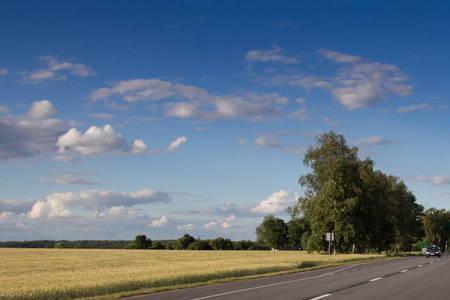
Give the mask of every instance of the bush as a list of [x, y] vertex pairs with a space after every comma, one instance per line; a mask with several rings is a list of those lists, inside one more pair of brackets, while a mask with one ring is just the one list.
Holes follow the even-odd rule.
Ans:
[[239, 241], [233, 242], [233, 249], [236, 250], [247, 250], [255, 244], [253, 241], [251, 241], [241, 240], [243, 241]]
[[158, 241], [154, 241], [153, 243], [152, 241], [151, 249], [156, 249], [154, 250], [161, 249], [165, 249], [164, 245], [160, 242]]
[[218, 238], [213, 240], [210, 240], [209, 244], [213, 250], [231, 250], [233, 249], [233, 245], [230, 239], [225, 239], [221, 237]]
[[190, 244], [189, 245], [187, 249], [190, 250], [212, 250], [211, 246], [209, 245], [208, 241], [204, 240], [196, 240]]

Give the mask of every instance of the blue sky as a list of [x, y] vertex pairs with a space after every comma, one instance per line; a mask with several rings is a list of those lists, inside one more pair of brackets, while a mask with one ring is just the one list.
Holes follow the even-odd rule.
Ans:
[[301, 191], [296, 179], [307, 171], [302, 164], [302, 155], [318, 133], [331, 130], [344, 134], [350, 144], [359, 146], [361, 157], [370, 156], [379, 168], [402, 178], [424, 206], [450, 208], [449, 137], [449, 84], [450, 77], [449, 6], [444, 2], [382, 1], [317, 1], [310, 3], [299, 1], [79, 1], [72, 3], [57, 1], [13, 1], [2, 3], [0, 11], [0, 126], [0, 240], [45, 239], [129, 239], [139, 232], [160, 239], [177, 237], [186, 232], [205, 238], [225, 236], [235, 239], [253, 239], [255, 228], [265, 214], [272, 213], [286, 218], [285, 208], [293, 203]]

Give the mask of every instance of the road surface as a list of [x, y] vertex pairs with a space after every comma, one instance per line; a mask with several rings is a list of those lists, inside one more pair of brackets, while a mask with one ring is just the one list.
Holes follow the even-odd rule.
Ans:
[[450, 299], [450, 259], [446, 259], [418, 257], [406, 257], [358, 264], [272, 277], [236, 281], [228, 283], [178, 290], [128, 298], [130, 300], [193, 300], [262, 300], [266, 299], [277, 300], [294, 300], [343, 299], [347, 300], [358, 299], [396, 299], [396, 300]]

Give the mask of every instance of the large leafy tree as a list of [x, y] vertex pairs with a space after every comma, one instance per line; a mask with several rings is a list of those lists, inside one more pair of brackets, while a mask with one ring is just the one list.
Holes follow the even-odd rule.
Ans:
[[137, 235], [133, 244], [135, 249], [147, 249], [151, 246], [152, 242], [151, 239], [146, 237], [146, 235]]
[[361, 165], [357, 155], [357, 148], [348, 146], [343, 136], [330, 131], [318, 137], [316, 146], [310, 147], [305, 155], [304, 164], [311, 169], [311, 173], [301, 177], [298, 182], [305, 188], [305, 197], [300, 198], [297, 211], [302, 214], [308, 222], [311, 229], [311, 236], [308, 242], [308, 248], [316, 250], [325, 246], [323, 239], [326, 232], [335, 232], [336, 247], [341, 250], [347, 250], [355, 243], [357, 238], [355, 214], [360, 198], [363, 183], [359, 175]]
[[450, 212], [443, 209], [429, 208], [425, 213], [423, 219], [426, 240], [430, 243], [435, 244], [439, 246], [443, 249], [446, 243], [450, 237]]
[[397, 178], [375, 170], [373, 161], [369, 159], [362, 160], [358, 158], [358, 148], [348, 146], [343, 136], [333, 132], [329, 132], [318, 136], [316, 145], [309, 148], [305, 155], [304, 164], [312, 171], [301, 177], [299, 181], [305, 191], [304, 196], [299, 198], [298, 204], [290, 209], [293, 220], [300, 218], [306, 222], [310, 231], [307, 235], [306, 247], [310, 250], [322, 250], [327, 246], [324, 237], [326, 232], [334, 232], [336, 249], [342, 251], [348, 251], [352, 249], [360, 252], [370, 250], [385, 250], [394, 245], [396, 249], [403, 249], [407, 250], [421, 237], [421, 229], [420, 218], [424, 207], [417, 204], [414, 195], [409, 191], [404, 183]]
[[306, 241], [310, 233], [309, 231], [309, 227], [305, 219], [303, 218], [293, 217], [288, 223], [288, 235], [289, 245], [295, 248], [306, 248]]
[[184, 234], [182, 237], [177, 240], [176, 247], [177, 249], [182, 250], [188, 249], [189, 245], [195, 241], [195, 238], [188, 234]]
[[263, 222], [257, 227], [256, 232], [258, 242], [265, 244], [272, 248], [278, 249], [286, 246], [288, 239], [287, 235], [288, 233], [288, 228], [286, 224], [282, 219], [274, 217], [273, 215], [269, 215], [263, 218]]

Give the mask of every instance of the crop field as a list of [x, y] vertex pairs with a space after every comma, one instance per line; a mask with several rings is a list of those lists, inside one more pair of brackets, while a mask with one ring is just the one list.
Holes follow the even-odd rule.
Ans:
[[0, 271], [0, 299], [68, 299], [108, 295], [141, 290], [150, 291], [155, 289], [172, 288], [183, 285], [204, 283], [209, 281], [304, 268], [380, 257], [380, 255], [315, 255], [297, 251], [200, 251], [126, 250], [48, 249], [0, 249], [1, 266]]

